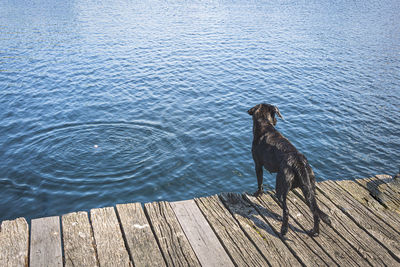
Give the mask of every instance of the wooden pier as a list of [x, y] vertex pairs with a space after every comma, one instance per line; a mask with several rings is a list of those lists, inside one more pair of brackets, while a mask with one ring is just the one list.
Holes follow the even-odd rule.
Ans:
[[179, 202], [165, 202], [120, 204], [113, 207], [93, 209], [89, 212], [75, 212], [60, 216], [32, 219], [30, 227], [24, 218], [2, 222], [0, 232], [0, 266], [173, 266], [356, 266], [400, 266], [400, 181], [384, 174], [365, 179], [337, 181], [325, 181], [317, 184], [317, 197], [320, 208], [330, 215], [332, 226], [321, 223], [320, 236], [313, 238], [308, 236], [305, 231], [312, 228], [312, 217], [298, 190], [291, 191], [288, 201], [290, 215], [288, 232], [284, 240], [279, 237], [282, 210], [273, 196], [273, 192], [269, 192], [258, 198], [246, 194], [228, 193]]

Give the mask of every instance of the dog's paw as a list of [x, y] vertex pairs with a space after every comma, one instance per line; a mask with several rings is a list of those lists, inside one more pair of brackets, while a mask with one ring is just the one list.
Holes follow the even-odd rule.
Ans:
[[329, 217], [327, 217], [322, 220], [327, 224], [331, 226], [332, 224], [332, 222]]
[[257, 190], [253, 195], [254, 197], [258, 197], [262, 195], [264, 192], [263, 190]]
[[284, 238], [288, 231], [288, 227], [283, 225], [282, 224], [280, 235], [281, 238]]
[[330, 217], [326, 215], [323, 217], [321, 217], [322, 221], [331, 226], [332, 224], [332, 222], [330, 218], [328, 218]]
[[286, 233], [279, 233], [278, 235], [280, 239], [285, 240], [287, 240], [288, 239], [286, 235]]
[[275, 196], [276, 200], [280, 203], [277, 203], [282, 207], [283, 202], [283, 198], [282, 195], [279, 195], [275, 194]]
[[319, 231], [315, 231], [314, 229], [307, 231], [307, 234], [312, 237], [318, 237], [319, 235]]

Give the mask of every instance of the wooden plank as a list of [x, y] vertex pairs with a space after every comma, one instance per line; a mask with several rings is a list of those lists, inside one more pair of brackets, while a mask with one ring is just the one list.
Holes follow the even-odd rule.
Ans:
[[[397, 264], [395, 259], [391, 256], [389, 252], [374, 239], [363, 230], [337, 207], [336, 207], [334, 203], [322, 194], [316, 194], [317, 200], [321, 209], [325, 211], [330, 217], [332, 224], [332, 228], [344, 239], [366, 260], [373, 266], [394, 266]], [[300, 190], [297, 189], [293, 191], [305, 201]], [[307, 212], [307, 216], [310, 216], [310, 212]]]
[[229, 211], [225, 208], [223, 204], [217, 196], [213, 196], [195, 199], [196, 203], [213, 229], [233, 261], [238, 266], [267, 266], [268, 264], [265, 258], [259, 253], [257, 249], [247, 237]]
[[119, 219], [120, 219], [122, 228], [127, 244], [135, 266], [166, 266], [165, 262], [149, 223], [140, 203], [132, 203], [128, 204], [120, 204], [116, 206]]
[[29, 237], [29, 228], [25, 218], [18, 218], [14, 220], [7, 220], [2, 222], [0, 228], [0, 266], [8, 267], [21, 266], [28, 266], [28, 259]]
[[219, 196], [223, 202], [233, 215], [243, 230], [265, 257], [271, 266], [301, 266], [301, 264], [291, 252], [284, 243], [249, 202], [245, 201], [240, 194], [234, 193], [224, 193]]
[[58, 216], [57, 216], [35, 219], [31, 220], [31, 235], [30, 262], [30, 267], [57, 266], [62, 266], [61, 234], [60, 231], [60, 221]]
[[387, 249], [392, 256], [398, 261], [400, 261], [400, 234], [385, 223], [377, 216], [367, 208], [353, 198], [344, 190], [340, 188], [332, 181], [326, 181], [324, 182], [317, 183], [317, 189], [328, 198], [341, 210], [355, 222], [360, 227], [372, 236], [376, 240]]
[[225, 251], [215, 234], [197, 206], [194, 200], [185, 200], [187, 201], [171, 202], [171, 206], [175, 213], [179, 222], [202, 266], [234, 266], [231, 260]]
[[400, 214], [400, 186], [395, 185], [394, 181], [391, 176], [387, 175], [375, 175], [377, 176], [361, 179], [356, 179], [357, 182], [364, 187], [369, 190], [370, 193], [383, 205], [389, 209], [393, 210]]
[[94, 244], [94, 240], [93, 233], [89, 220], [87, 212], [74, 212], [62, 216], [63, 246], [64, 244], [64, 258], [65, 266], [99, 266], [96, 255]]
[[[298, 225], [291, 216], [289, 223], [289, 229], [285, 237], [284, 241], [292, 252], [299, 258], [304, 265], [315, 266], [339, 266], [339, 264], [311, 237], [302, 229]], [[257, 210], [262, 216], [265, 221], [269, 224], [276, 234], [280, 233], [281, 225], [282, 223], [281, 218], [282, 210], [272, 197], [270, 194], [264, 194], [257, 198], [246, 194], [245, 197]]]
[[113, 207], [107, 207], [105, 208], [92, 209], [90, 212], [91, 219], [97, 251], [100, 266], [133, 266], [130, 260], [129, 255], [126, 249], [121, 231], [118, 220]]
[[370, 193], [365, 187], [361, 186], [358, 182], [350, 180], [344, 180], [342, 181], [333, 181], [337, 184], [351, 195], [355, 199], [370, 209], [373, 213], [379, 217], [391, 227], [400, 231], [400, 217], [398, 213], [385, 207], [378, 202]]
[[168, 266], [200, 266], [200, 264], [174, 213], [169, 203], [167, 202], [154, 202], [145, 204], [145, 210], [155, 234], [164, 257]]

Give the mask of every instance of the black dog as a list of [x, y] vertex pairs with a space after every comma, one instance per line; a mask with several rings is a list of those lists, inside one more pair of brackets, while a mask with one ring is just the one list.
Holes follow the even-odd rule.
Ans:
[[323, 212], [319, 208], [316, 202], [315, 193], [315, 176], [305, 156], [299, 152], [290, 142], [290, 141], [277, 131], [274, 127], [277, 121], [275, 115], [283, 119], [278, 108], [275, 106], [267, 104], [259, 104], [248, 110], [248, 114], [253, 116], [253, 135], [252, 152], [258, 184], [258, 189], [254, 196], [258, 196], [263, 193], [262, 181], [263, 181], [263, 167], [271, 173], [277, 173], [276, 180], [276, 195], [282, 205], [283, 211], [283, 220], [281, 230], [281, 235], [284, 236], [288, 230], [288, 219], [289, 213], [286, 201], [287, 195], [292, 188], [300, 187], [308, 205], [312, 211], [314, 222], [313, 229], [308, 233], [312, 236], [318, 236], [319, 232], [319, 224], [320, 218], [329, 225], [331, 223], [329, 217]]

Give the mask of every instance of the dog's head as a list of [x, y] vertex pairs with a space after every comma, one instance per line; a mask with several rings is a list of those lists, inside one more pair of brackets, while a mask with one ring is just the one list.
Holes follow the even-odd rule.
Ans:
[[275, 126], [277, 122], [275, 115], [277, 115], [282, 119], [283, 119], [282, 115], [281, 115], [279, 110], [278, 107], [268, 104], [266, 104], [262, 103], [255, 106], [248, 110], [248, 114], [254, 117], [252, 118], [255, 119], [264, 119], [271, 123], [271, 124]]

